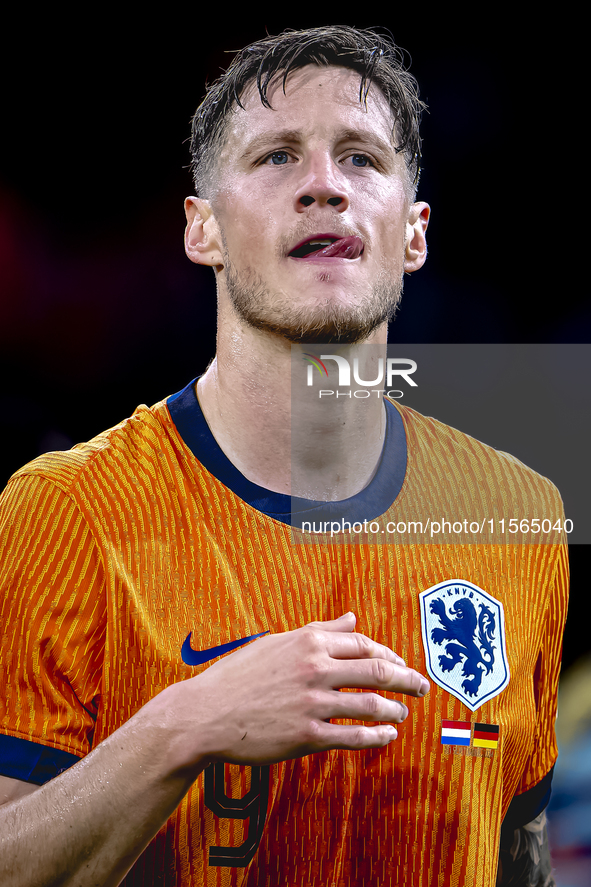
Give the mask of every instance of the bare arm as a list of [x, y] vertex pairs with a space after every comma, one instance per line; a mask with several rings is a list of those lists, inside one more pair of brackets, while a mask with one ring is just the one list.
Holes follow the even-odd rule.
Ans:
[[241, 764], [267, 764], [333, 748], [361, 749], [384, 746], [396, 736], [396, 730], [387, 724], [349, 726], [329, 723], [331, 718], [401, 723], [409, 712], [404, 704], [373, 693], [339, 693], [339, 687], [387, 690], [421, 696], [427, 692], [428, 682], [388, 649], [354, 632], [355, 619], [352, 613], [338, 620], [266, 637], [221, 660], [194, 678], [172, 685], [146, 704], [138, 713], [80, 762], [41, 788], [0, 807], [0, 883], [5, 887], [116, 887], [154, 835], [178, 805], [199, 773], [212, 761], [223, 760]]
[[193, 773], [172, 773], [166, 767], [165, 750], [168, 745], [165, 731], [158, 724], [158, 710], [164, 700], [158, 700], [157, 706], [148, 705], [79, 763], [42, 787], [34, 787], [11, 780], [5, 782], [5, 793], [13, 796], [0, 810], [0, 882], [7, 887], [36, 887], [42, 885], [117, 885], [150, 840], [180, 801], [199, 771], [198, 760]]
[[500, 848], [497, 887], [557, 887], [553, 876], [547, 831], [545, 810], [531, 822], [513, 832], [511, 843], [502, 839]]

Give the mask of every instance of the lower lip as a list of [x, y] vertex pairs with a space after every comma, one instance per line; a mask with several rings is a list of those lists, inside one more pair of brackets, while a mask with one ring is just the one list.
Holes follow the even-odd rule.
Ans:
[[363, 255], [363, 253], [355, 259], [349, 259], [345, 257], [318, 256], [312, 255], [301, 257], [288, 256], [288, 258], [298, 262], [321, 263], [332, 263], [337, 262], [348, 263], [350, 264], [359, 262]]

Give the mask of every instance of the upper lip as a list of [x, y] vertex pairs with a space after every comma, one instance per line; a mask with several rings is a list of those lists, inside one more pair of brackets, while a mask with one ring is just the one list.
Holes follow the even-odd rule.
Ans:
[[331, 232], [329, 233], [318, 233], [309, 236], [295, 244], [290, 250], [288, 254], [291, 256], [292, 254], [303, 246], [311, 241], [322, 240], [329, 240], [332, 242], [339, 240], [345, 237], [352, 236], [351, 232], [343, 233], [337, 233]]

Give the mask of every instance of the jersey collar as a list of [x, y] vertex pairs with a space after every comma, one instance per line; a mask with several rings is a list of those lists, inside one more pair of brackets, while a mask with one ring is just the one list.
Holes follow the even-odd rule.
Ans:
[[272, 518], [296, 527], [303, 521], [342, 521], [357, 522], [372, 521], [387, 511], [399, 494], [405, 477], [407, 461], [406, 436], [402, 419], [397, 409], [389, 400], [385, 399], [387, 422], [385, 440], [381, 458], [375, 474], [369, 485], [355, 496], [336, 502], [320, 502], [295, 498], [268, 490], [248, 480], [233, 464], [222, 451], [209, 428], [196, 395], [197, 377], [183, 389], [167, 399], [167, 405], [172, 419], [184, 442], [199, 462], [215, 477], [246, 503]]

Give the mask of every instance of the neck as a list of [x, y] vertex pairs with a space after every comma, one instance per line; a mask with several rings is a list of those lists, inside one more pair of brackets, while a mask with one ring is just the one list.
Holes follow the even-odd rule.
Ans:
[[204, 415], [217, 442], [231, 462], [251, 481], [269, 490], [308, 499], [336, 501], [348, 498], [363, 490], [373, 477], [381, 456], [386, 426], [383, 399], [372, 391], [371, 396], [361, 399], [331, 395], [319, 396], [320, 389], [337, 391], [339, 379], [337, 361], [325, 361], [329, 376], [321, 381], [317, 369], [313, 370], [313, 385], [309, 386], [304, 352], [319, 354], [337, 353], [347, 358], [352, 369], [354, 356], [359, 359], [359, 377], [367, 379], [375, 378], [376, 353], [386, 356], [387, 327], [380, 328], [363, 346], [293, 346], [280, 336], [259, 331], [243, 324], [234, 314], [231, 325], [220, 323], [216, 357], [198, 383], [198, 395]]

